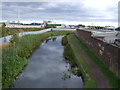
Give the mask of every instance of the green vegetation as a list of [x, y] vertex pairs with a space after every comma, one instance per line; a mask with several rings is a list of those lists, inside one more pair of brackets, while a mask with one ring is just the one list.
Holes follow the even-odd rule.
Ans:
[[80, 67], [78, 67], [77, 70], [77, 76], [81, 76], [82, 74]]
[[9, 41], [12, 43], [18, 42], [17, 41], [21, 38], [16, 34], [14, 34], [11, 40]]
[[82, 78], [82, 74], [80, 68], [81, 67], [76, 66], [78, 67], [71, 67], [70, 72], [74, 73], [72, 74], [79, 76], [77, 77], [81, 76]]
[[79, 27], [85, 27], [85, 25], [79, 24], [75, 27], [81, 28]]
[[62, 41], [62, 44], [65, 46], [64, 53], [65, 58], [70, 61], [70, 62], [73, 66], [77, 64], [75, 63], [77, 63], [79, 67], [77, 69], [77, 73], [79, 76], [82, 72], [82, 75], [84, 79], [84, 88], [96, 88], [97, 87], [95, 81], [93, 79], [93, 74], [88, 65], [85, 61], [84, 59], [80, 54], [75, 46], [71, 41], [71, 38], [73, 38], [71, 34], [69, 35], [64, 37]]
[[[111, 84], [111, 87], [115, 88], [119, 88], [120, 86], [120, 79], [112, 72], [108, 69], [96, 55], [85, 45], [82, 41], [78, 39], [79, 38], [74, 35], [71, 35], [72, 39], [73, 37], [74, 39], [78, 44], [79, 42], [80, 47], [84, 49], [84, 50], [89, 56], [99, 67], [104, 74], [107, 78], [109, 81], [110, 86]], [[77, 51], [76, 50], [76, 52], [77, 52]]]
[[68, 43], [67, 36], [65, 36], [63, 37], [61, 42], [64, 47], [64, 53], [63, 53], [66, 60], [68, 60], [71, 66], [73, 67], [77, 65], [76, 63], [74, 54], [71, 47]]
[[72, 50], [70, 45], [68, 44], [67, 44], [64, 49], [64, 55], [66, 60], [70, 60], [69, 61], [72, 67], [76, 66], [77, 65], [75, 59], [75, 57]]
[[64, 72], [63, 71], [63, 75], [62, 79], [65, 80], [71, 77], [70, 76], [68, 73]]
[[70, 32], [74, 32], [72, 31], [58, 31], [54, 32], [47, 32], [42, 34], [32, 35], [28, 35], [21, 37], [21, 38], [15, 35], [14, 36], [12, 40], [11, 39], [11, 43], [10, 46], [7, 47], [2, 49], [2, 86], [3, 88], [7, 88], [11, 86], [15, 80], [15, 79], [22, 70], [23, 68], [27, 63], [27, 58], [31, 56], [32, 52], [37, 48], [39, 47], [39, 46], [44, 40], [52, 35], [55, 36], [60, 35], [64, 35]]
[[61, 42], [63, 46], [67, 45], [68, 43], [67, 36], [65, 36], [62, 38], [62, 42]]
[[0, 32], [0, 37], [8, 36], [9, 35], [13, 35], [17, 33], [23, 32], [36, 31], [43, 30], [40, 28], [11, 28], [5, 27], [5, 26], [4, 24], [1, 28], [0, 26], [1, 31]]
[[78, 67], [77, 63], [75, 59], [76, 59], [73, 52], [71, 47], [68, 43], [67, 36], [65, 36], [63, 37], [61, 42], [64, 47], [64, 53], [63, 53], [66, 60], [67, 61], [70, 63], [71, 67], [70, 72], [71, 72], [75, 75], [79, 76], [83, 76], [82, 75], [80, 68], [81, 67]]
[[56, 28], [56, 24], [47, 24], [46, 22], [45, 27], [46, 28]]

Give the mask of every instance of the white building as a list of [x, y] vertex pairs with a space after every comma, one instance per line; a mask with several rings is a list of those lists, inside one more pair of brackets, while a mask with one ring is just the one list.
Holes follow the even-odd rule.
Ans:
[[100, 31], [96, 31], [95, 33], [95, 31], [91, 33], [93, 34], [91, 36], [104, 41], [105, 42], [110, 43], [114, 43], [116, 39], [119, 39], [120, 37], [120, 32], [118, 31], [102, 31], [104, 32]]

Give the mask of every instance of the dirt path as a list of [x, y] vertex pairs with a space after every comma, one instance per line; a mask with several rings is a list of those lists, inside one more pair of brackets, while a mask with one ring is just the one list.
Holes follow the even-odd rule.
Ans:
[[1, 49], [10, 45], [10, 43], [6, 42], [8, 43], [0, 43], [0, 49]]
[[98, 89], [99, 88], [110, 88], [110, 85], [109, 87], [108, 82], [106, 78], [102, 72], [101, 72], [99, 68], [91, 59], [84, 51], [76, 41], [72, 38], [70, 38], [74, 45], [76, 46], [79, 51], [79, 52], [83, 57], [86, 61], [89, 66], [92, 70], [93, 72], [95, 82], [96, 81]]

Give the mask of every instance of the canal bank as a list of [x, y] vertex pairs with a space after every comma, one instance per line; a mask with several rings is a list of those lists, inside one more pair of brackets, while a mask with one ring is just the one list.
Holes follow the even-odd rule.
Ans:
[[[70, 45], [74, 53], [74, 55], [76, 58], [76, 60], [81, 69], [83, 76], [85, 80], [84, 81], [84, 87], [90, 88], [88, 87], [92, 86], [92, 88], [96, 85], [97, 88], [109, 88], [111, 87], [117, 89], [119, 86], [119, 78], [118, 78], [107, 68], [106, 68], [104, 64], [100, 62], [100, 60], [93, 54], [95, 53], [92, 53], [86, 45], [82, 42], [81, 42], [74, 34], [70, 35], [67, 36], [68, 42]], [[91, 81], [95, 83], [91, 83], [90, 79], [91, 80], [93, 80]]]

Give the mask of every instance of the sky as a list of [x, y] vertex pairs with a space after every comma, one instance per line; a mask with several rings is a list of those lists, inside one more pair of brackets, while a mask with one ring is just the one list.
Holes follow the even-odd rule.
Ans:
[[15, 20], [15, 21], [19, 20], [24, 23], [39, 22], [41, 22], [45, 20], [51, 20], [57, 23], [68, 24], [77, 24], [94, 25], [99, 25], [104, 26], [109, 25], [114, 26], [118, 26], [118, 4], [119, 0], [61, 0], [57, 1], [45, 0], [38, 0], [34, 2], [32, 1], [24, 2], [24, 0], [21, 0], [21, 2], [9, 2], [9, 0], [8, 0], [5, 2], [2, 1], [2, 3], [0, 7], [2, 7], [2, 21], [5, 21], [9, 20], [11, 21]]

